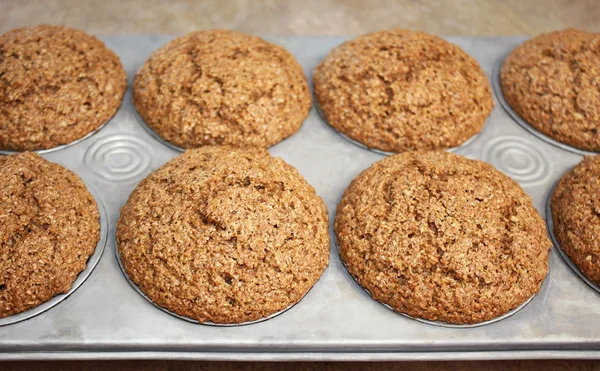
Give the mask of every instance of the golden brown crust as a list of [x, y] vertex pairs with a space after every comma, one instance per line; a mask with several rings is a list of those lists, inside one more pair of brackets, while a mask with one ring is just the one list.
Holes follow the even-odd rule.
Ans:
[[547, 237], [544, 221], [533, 207], [531, 199], [515, 182], [486, 163], [445, 152], [407, 152], [378, 161], [354, 179], [346, 191], [338, 208], [334, 227], [342, 260], [356, 280], [372, 294], [373, 298], [391, 306], [395, 310], [415, 317], [458, 324], [471, 324], [492, 319], [516, 307], [538, 292], [548, 271], [548, 252], [551, 245]]
[[77, 175], [57, 164], [52, 163], [33, 153], [22, 153], [0, 158], [0, 218], [0, 318], [19, 313], [35, 307], [59, 294], [68, 292], [79, 273], [85, 269], [88, 258], [93, 254], [99, 239], [99, 213], [95, 200]]
[[600, 286], [600, 156], [586, 156], [581, 163], [562, 177], [553, 194], [551, 201], [551, 205], [555, 236], [562, 249], [579, 268], [582, 273], [592, 281]]
[[225, 30], [193, 32], [168, 43], [153, 53], [136, 74], [134, 85], [134, 103], [137, 110], [146, 123], [166, 141], [183, 148], [193, 148], [205, 145], [227, 145], [239, 147], [249, 147], [268, 148], [296, 132], [308, 114], [312, 103], [307, 83], [301, 67], [291, 54], [281, 47], [267, 42], [257, 37]]
[[493, 101], [488, 80], [477, 62], [458, 47], [438, 37], [420, 32], [396, 29], [366, 34], [349, 41], [334, 49], [314, 71], [313, 82], [316, 97], [320, 107], [328, 122], [337, 130], [371, 148], [392, 152], [449, 148], [458, 146], [480, 131], [493, 107]]
[[239, 323], [265, 318], [298, 302], [318, 280], [328, 263], [330, 240], [328, 232], [328, 217], [325, 205], [315, 191], [294, 168], [278, 158], [270, 157], [266, 151], [207, 146], [189, 151], [175, 158], [153, 173], [138, 185], [123, 208], [117, 226], [118, 249], [126, 274], [152, 301], [174, 313], [204, 322]]
[[517, 114], [539, 131], [563, 143], [585, 150], [600, 151], [600, 35], [572, 29], [568, 29], [539, 35], [523, 43], [508, 56], [501, 69], [501, 86], [504, 97]]
[[15, 29], [0, 36], [0, 149], [17, 151], [46, 149], [69, 143], [81, 138], [94, 131], [112, 117], [119, 107], [127, 85], [126, 75], [118, 57], [99, 40], [81, 31], [61, 26], [40, 25], [35, 27]]

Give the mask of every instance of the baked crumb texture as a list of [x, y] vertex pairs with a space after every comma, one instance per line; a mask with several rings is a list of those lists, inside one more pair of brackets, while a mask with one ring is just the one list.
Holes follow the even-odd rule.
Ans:
[[390, 306], [396, 311], [419, 318], [456, 324], [473, 324], [493, 319], [517, 307], [538, 292], [548, 272], [548, 254], [551, 244], [546, 234], [545, 223], [533, 206], [530, 198], [517, 183], [488, 164], [450, 153], [449, 152], [408, 152], [392, 156], [375, 163], [355, 178], [345, 192], [337, 210], [334, 226], [340, 254], [351, 275], [377, 300]]
[[29, 310], [49, 300], [55, 296], [69, 291], [78, 274], [85, 269], [88, 258], [92, 255], [99, 240], [100, 229], [98, 208], [94, 199], [78, 176], [58, 164], [52, 163], [33, 153], [26, 152], [0, 158], [0, 251], [0, 317], [5, 317]]
[[555, 236], [562, 249], [578, 267], [583, 274], [596, 284], [600, 285], [600, 157], [594, 156], [586, 156], [580, 164], [566, 174], [559, 182], [552, 196], [551, 205]]
[[97, 129], [111, 118], [120, 106], [127, 84], [127, 78], [118, 56], [106, 47], [100, 40], [81, 31], [61, 26], [40, 25], [33, 27], [14, 29], [0, 36], [0, 149], [18, 151], [47, 149], [72, 142], [83, 137]]
[[290, 53], [281, 47], [267, 42], [257, 37], [225, 30], [196, 31], [171, 41], [153, 53], [136, 74], [134, 82], [134, 104], [141, 117], [160, 137], [174, 145], [184, 148], [194, 148], [206, 145], [226, 145], [238, 147], [254, 147], [266, 149], [295, 133], [307, 116], [312, 103], [307, 83], [302, 68]]
[[491, 89], [486, 76], [476, 61], [457, 46], [435, 36], [420, 32], [397, 29], [366, 34], [344, 43], [331, 51], [315, 70], [313, 76], [314, 91], [319, 105], [328, 123], [341, 133], [371, 148], [392, 152], [441, 149], [459, 146], [474, 135], [480, 132], [493, 107]]
[[198, 321], [231, 324], [258, 320], [279, 312], [298, 302], [318, 280], [328, 263], [330, 244], [328, 229], [328, 216], [325, 204], [295, 168], [261, 150], [206, 146], [195, 150], [190, 150], [170, 161], [149, 176], [138, 185], [123, 208], [117, 226], [118, 249], [124, 269], [131, 280], [156, 304], [172, 312]]
[[539, 35], [517, 47], [506, 59], [501, 70], [501, 86], [504, 97], [514, 111], [532, 126], [544, 134], [558, 141], [583, 150], [600, 151], [600, 34], [581, 31], [573, 29], [568, 29]]

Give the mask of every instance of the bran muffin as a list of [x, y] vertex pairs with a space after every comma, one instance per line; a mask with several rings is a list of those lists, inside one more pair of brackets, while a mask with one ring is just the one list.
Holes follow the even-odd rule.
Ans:
[[154, 52], [136, 74], [133, 89], [135, 108], [146, 124], [165, 140], [181, 148], [194, 148], [205, 145], [225, 145], [237, 147], [254, 147], [266, 149], [295, 133], [307, 116], [312, 104], [308, 86], [301, 67], [291, 54], [281, 47], [252, 36], [227, 30], [211, 30], [194, 32], [173, 40]]
[[472, 324], [493, 319], [517, 307], [538, 292], [548, 272], [548, 254], [551, 244], [546, 234], [545, 223], [533, 206], [530, 198], [517, 183], [488, 164], [450, 153], [433, 151], [429, 152], [408, 152], [388, 157], [374, 164], [355, 178], [345, 192], [337, 210], [334, 226], [341, 258], [352, 276], [377, 300], [392, 307], [395, 311], [419, 318], [456, 324]]
[[185, 153], [173, 159], [151, 174], [137, 186], [122, 209], [117, 226], [118, 250], [123, 267], [130, 279], [156, 304], [172, 312], [198, 321], [226, 324], [241, 323], [261, 319], [283, 310], [298, 302], [318, 280], [328, 263], [330, 242], [327, 211], [324, 203], [315, 191], [295, 169], [279, 158], [273, 158], [265, 150], [205, 146]]
[[573, 29], [568, 29], [539, 35], [525, 42], [511, 52], [503, 64], [500, 77], [502, 92], [507, 102], [518, 115], [542, 133], [560, 142], [585, 150], [600, 152], [600, 34], [581, 31]]
[[0, 149], [17, 151], [46, 149], [70, 143], [91, 133], [110, 119], [119, 107], [127, 85], [126, 76], [119, 58], [98, 39], [81, 31], [61, 26], [41, 25], [13, 30], [0, 36]]
[[79, 273], [85, 269], [88, 258], [93, 254], [99, 239], [100, 229], [98, 208], [94, 199], [78, 176], [58, 164], [52, 163], [33, 153], [26, 152], [5, 157], [0, 157], [0, 228], [0, 318], [5, 317], [31, 309], [49, 300], [59, 294], [68, 292]]
[[493, 102], [490, 85], [483, 71], [476, 61], [457, 46], [435, 36], [420, 32], [397, 29], [367, 34], [346, 42], [331, 51], [314, 71], [313, 80], [315, 94], [321, 110], [329, 124], [340, 132], [370, 148], [391, 152], [442, 149], [458, 146], [480, 131], [493, 107]]
[[558, 184], [552, 196], [551, 205], [555, 236], [562, 249], [577, 266], [584, 275], [596, 284], [600, 285], [600, 156], [587, 156], [576, 167], [564, 175]]

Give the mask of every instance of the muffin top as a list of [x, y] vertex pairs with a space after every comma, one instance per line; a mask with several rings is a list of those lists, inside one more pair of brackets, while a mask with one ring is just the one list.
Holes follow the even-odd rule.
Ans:
[[517, 183], [486, 163], [445, 152], [407, 152], [386, 158], [374, 164], [355, 178], [345, 192], [338, 208], [334, 226], [341, 257], [351, 274], [377, 300], [389, 305], [396, 311], [420, 318], [458, 324], [471, 324], [492, 319], [516, 307], [538, 292], [548, 271], [548, 251], [551, 245], [547, 237], [544, 222], [533, 206], [530, 198]]
[[0, 225], [0, 318], [26, 311], [46, 301], [59, 294], [68, 292], [79, 273], [85, 269], [87, 260], [93, 253], [99, 239], [99, 212], [94, 199], [78, 176], [58, 164], [52, 163], [33, 153], [26, 152], [5, 157], [0, 157]]
[[328, 263], [330, 241], [328, 231], [328, 217], [326, 207], [315, 191], [294, 168], [278, 158], [271, 157], [263, 150], [206, 146], [195, 150], [190, 150], [168, 162], [138, 185], [123, 208], [117, 226], [118, 249], [123, 266], [128, 276], [152, 301], [174, 313], [202, 322], [239, 323], [261, 319], [285, 309], [299, 301], [317, 281]]
[[313, 81], [316, 98], [325, 118], [336, 130], [371, 148], [392, 152], [401, 152], [411, 150], [427, 150], [456, 147], [481, 130], [494, 105], [488, 80], [478, 63], [458, 47], [438, 37], [420, 32], [397, 29], [367, 34], [346, 42], [331, 51], [314, 72]]
[[141, 117], [158, 135], [170, 143], [183, 148], [193, 148], [205, 145], [226, 145], [238, 147], [249, 147], [268, 148], [296, 132], [308, 114], [312, 102], [307, 83], [301, 67], [291, 54], [281, 47], [267, 42], [257, 37], [225, 30], [194, 32], [173, 40], [154, 52], [137, 73], [134, 82], [134, 104]]
[[118, 57], [99, 40], [81, 31], [61, 26], [40, 25], [12, 30], [0, 36], [0, 149], [17, 151], [46, 149], [69, 143], [81, 138], [94, 131], [110, 119], [119, 107], [127, 84], [126, 75]]
[[590, 33], [573, 29], [569, 29], [539, 35], [525, 42], [511, 52], [504, 62], [501, 71], [501, 86], [504, 97], [517, 114], [542, 133], [560, 142], [582, 149], [592, 151], [600, 151], [600, 34]]
[[554, 225], [554, 233], [560, 246], [578, 267], [583, 274], [600, 286], [600, 156], [586, 156], [581, 163], [564, 175], [557, 185], [551, 200], [551, 206]]

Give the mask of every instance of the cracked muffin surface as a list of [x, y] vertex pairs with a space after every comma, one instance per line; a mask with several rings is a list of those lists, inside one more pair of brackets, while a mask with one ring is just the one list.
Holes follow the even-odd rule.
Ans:
[[539, 35], [525, 42], [512, 51], [503, 64], [501, 71], [501, 89], [506, 100], [516, 113], [532, 126], [544, 134], [560, 142], [582, 149], [592, 151], [600, 151], [600, 34], [581, 31], [573, 29], [568, 29]]
[[420, 32], [397, 29], [366, 34], [346, 42], [332, 50], [313, 73], [313, 85], [318, 104], [328, 123], [340, 132], [368, 147], [390, 152], [400, 152], [412, 150], [429, 150], [456, 147], [480, 132], [493, 107], [490, 85], [483, 71], [476, 61], [457, 46], [435, 36]]
[[225, 30], [212, 30], [195, 32], [173, 40], [154, 52], [136, 74], [133, 88], [135, 107], [142, 118], [158, 135], [170, 143], [183, 148], [194, 148], [205, 145], [226, 145], [230, 146], [268, 148], [295, 133], [307, 116], [312, 103], [307, 82], [301, 67], [291, 54], [281, 47], [267, 42], [257, 37]]
[[596, 284], [600, 285], [600, 156], [586, 156], [581, 163], [563, 176], [556, 187], [551, 200], [551, 205], [555, 236], [562, 249], [578, 267], [583, 274]]
[[126, 74], [118, 57], [98, 39], [79, 30], [60, 26], [41, 25], [33, 27], [14, 29], [0, 36], [0, 149], [19, 151], [47, 149], [72, 142], [83, 137], [97, 129], [111, 118], [119, 107], [127, 84]]
[[377, 162], [356, 177], [345, 192], [337, 210], [334, 226], [341, 258], [352, 276], [377, 300], [392, 307], [396, 311], [420, 318], [457, 324], [472, 324], [492, 319], [514, 309], [538, 292], [548, 271], [548, 255], [551, 244], [546, 234], [545, 223], [533, 206], [530, 198], [517, 183], [486, 163], [445, 152], [405, 152]]
[[56, 295], [68, 292], [79, 273], [85, 269], [88, 258], [93, 254], [99, 239], [100, 229], [98, 208], [94, 199], [78, 176], [58, 164], [52, 163], [33, 153], [27, 152], [0, 158], [0, 181], [2, 185], [0, 193], [0, 318], [5, 317], [31, 309], [49, 300]]
[[327, 210], [323, 201], [295, 168], [261, 150], [206, 146], [185, 153], [173, 159], [151, 174], [138, 185], [123, 208], [117, 226], [118, 251], [127, 275], [154, 303], [175, 313], [198, 321], [231, 324], [258, 320], [283, 310], [298, 302], [317, 281], [328, 264], [330, 244]]

